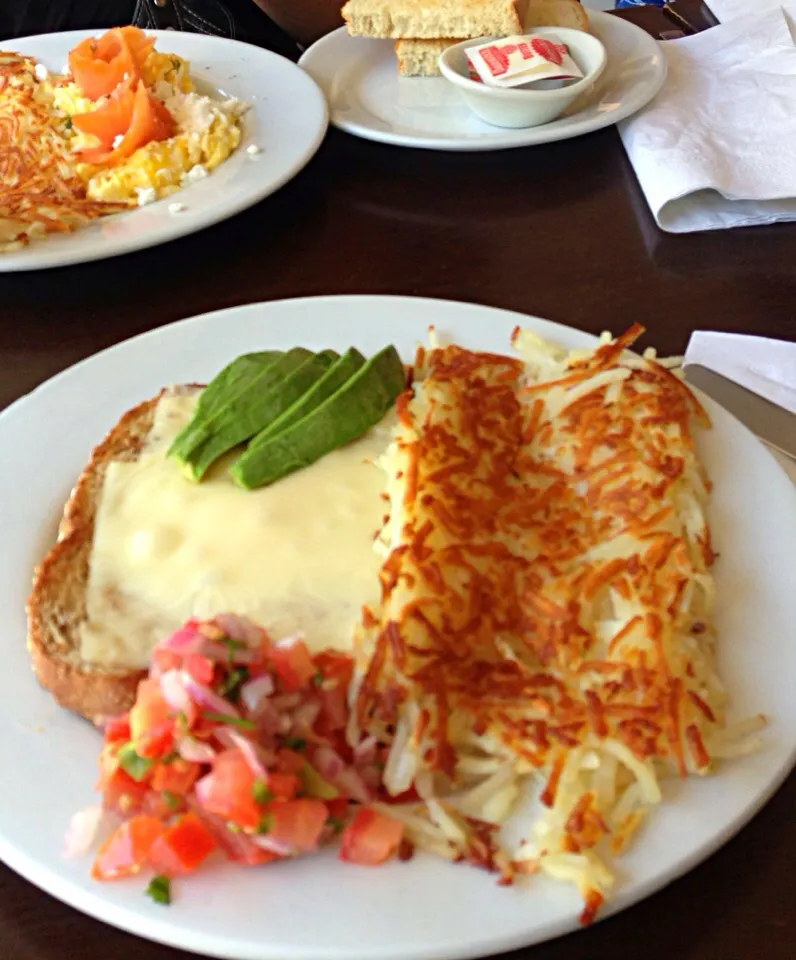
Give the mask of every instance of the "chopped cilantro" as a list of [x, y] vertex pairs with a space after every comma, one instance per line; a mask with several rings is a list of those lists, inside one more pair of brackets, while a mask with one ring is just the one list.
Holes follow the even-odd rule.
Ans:
[[227, 827], [230, 832], [236, 834], [241, 832], [241, 827], [237, 824], [232, 821], [227, 821]]
[[133, 779], [138, 782], [142, 781], [155, 763], [152, 759], [142, 757], [138, 755], [132, 742], [128, 742], [121, 747], [118, 752], [118, 757], [120, 765], [125, 772]]
[[323, 683], [324, 679], [322, 672], [319, 670], [313, 675], [312, 680], [312, 684], [317, 688], [321, 687]]
[[272, 814], [266, 813], [262, 817], [258, 826], [258, 834], [267, 834], [273, 829], [274, 823], [274, 819]]
[[171, 894], [170, 881], [168, 877], [161, 875], [156, 875], [150, 882], [146, 890], [146, 895], [150, 897], [154, 902], [165, 905], [171, 904]]
[[246, 649], [246, 644], [223, 635], [218, 641], [227, 647], [229, 665], [232, 666], [234, 662], [234, 652], [241, 649]]
[[241, 686], [249, 679], [249, 670], [245, 667], [238, 667], [230, 672], [220, 685], [218, 691], [220, 695], [233, 702], [237, 702], [239, 698]]
[[73, 126], [72, 116], [67, 115], [65, 119], [64, 125], [66, 130], [72, 130]]
[[305, 738], [299, 738], [287, 737], [284, 741], [285, 746], [289, 749], [297, 751], [301, 751], [305, 749], [307, 745]]
[[179, 753], [175, 751], [171, 751], [163, 757], [161, 758], [160, 762], [165, 765], [169, 765], [175, 762], [180, 757]]
[[342, 831], [344, 826], [344, 822], [340, 817], [331, 816], [326, 821], [327, 825], [331, 828], [334, 834], [338, 834]]
[[211, 711], [204, 711], [203, 715], [205, 719], [215, 722], [229, 724], [245, 730], [256, 730], [256, 724], [251, 720]]
[[176, 794], [168, 790], [164, 790], [161, 795], [164, 802], [169, 808], [170, 810], [175, 811], [181, 807], [182, 803], [182, 799]]
[[273, 793], [269, 790], [264, 780], [260, 779], [256, 779], [252, 786], [252, 796], [256, 803], [263, 804], [272, 800], [274, 797]]

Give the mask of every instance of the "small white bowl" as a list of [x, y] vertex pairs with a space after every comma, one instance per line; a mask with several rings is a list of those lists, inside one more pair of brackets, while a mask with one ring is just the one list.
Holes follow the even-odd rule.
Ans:
[[469, 78], [469, 69], [465, 51], [470, 47], [487, 42], [487, 37], [467, 40], [450, 47], [441, 54], [439, 62], [442, 75], [457, 88], [470, 109], [485, 122], [495, 126], [507, 128], [524, 128], [538, 126], [552, 121], [567, 109], [573, 101], [587, 91], [597, 80], [606, 66], [606, 52], [602, 43], [591, 34], [569, 28], [557, 27], [536, 27], [525, 32], [541, 35], [555, 35], [568, 47], [570, 55], [584, 74], [582, 79], [556, 89], [498, 89]]

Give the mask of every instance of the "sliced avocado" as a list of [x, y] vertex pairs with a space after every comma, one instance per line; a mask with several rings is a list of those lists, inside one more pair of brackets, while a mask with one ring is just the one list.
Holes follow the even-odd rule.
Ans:
[[302, 358], [299, 354], [307, 352], [291, 351], [268, 370], [287, 374], [276, 381], [268, 380], [227, 406], [209, 423], [210, 435], [185, 461], [184, 473], [192, 480], [199, 481], [214, 462], [224, 454], [253, 437], [291, 406], [322, 377], [325, 372], [340, 356], [332, 350]]
[[247, 449], [280, 432], [307, 415], [346, 383], [366, 362], [365, 357], [356, 349], [350, 348], [346, 353], [332, 364], [318, 381], [279, 417], [274, 420], [251, 440]]
[[405, 386], [405, 372], [397, 351], [391, 345], [369, 359], [344, 385], [306, 416], [278, 433], [250, 446], [229, 471], [236, 483], [247, 490], [275, 482], [282, 477], [311, 464], [338, 447], [359, 437], [382, 418]]
[[240, 356], [227, 365], [201, 392], [193, 415], [188, 423], [173, 441], [166, 455], [182, 459], [190, 454], [193, 449], [207, 438], [200, 428], [232, 401], [267, 368], [271, 366], [283, 355], [283, 351], [264, 351]]

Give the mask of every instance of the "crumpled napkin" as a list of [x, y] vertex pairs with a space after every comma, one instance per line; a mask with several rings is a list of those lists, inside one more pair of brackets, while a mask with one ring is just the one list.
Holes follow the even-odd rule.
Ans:
[[[767, 0], [722, 0], [722, 4], [747, 11], [745, 15], [698, 34], [662, 44], [670, 68], [665, 87], [647, 108], [619, 125], [621, 138], [658, 226], [667, 232], [682, 233], [796, 220], [796, 49], [784, 8]], [[720, 17], [722, 5], [714, 2], [711, 9]]]

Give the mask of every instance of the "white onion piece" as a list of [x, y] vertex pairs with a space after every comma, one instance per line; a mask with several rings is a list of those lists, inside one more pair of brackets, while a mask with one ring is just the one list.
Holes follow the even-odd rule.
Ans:
[[216, 754], [212, 747], [208, 743], [204, 743], [190, 736], [185, 736], [178, 741], [176, 747], [178, 754], [186, 761], [205, 764], [212, 763], [215, 758]]
[[223, 631], [226, 636], [235, 641], [243, 643], [250, 647], [258, 647], [264, 637], [263, 630], [247, 619], [232, 613], [218, 614], [214, 619], [216, 625]]
[[263, 676], [246, 682], [240, 689], [240, 698], [250, 713], [256, 714], [264, 699], [272, 694], [274, 690], [274, 683], [273, 678], [269, 675]]
[[105, 812], [101, 806], [90, 806], [79, 811], [73, 815], [65, 835], [62, 855], [66, 858], [73, 858], [85, 854], [90, 849], [96, 838], [103, 820]]
[[237, 718], [239, 714], [236, 708], [228, 701], [217, 694], [209, 688], [197, 682], [189, 676], [185, 675], [185, 686], [192, 699], [198, 704], [214, 712]]
[[262, 835], [255, 835], [251, 837], [251, 840], [256, 846], [280, 856], [291, 856], [293, 851], [291, 846], [273, 839], [266, 834]]
[[173, 669], [160, 675], [158, 679], [161, 693], [165, 701], [172, 710], [185, 712], [189, 710], [192, 702], [185, 683], [186, 674], [179, 670]]
[[293, 731], [297, 734], [302, 735], [307, 734], [312, 732], [312, 728], [320, 712], [321, 706], [319, 702], [310, 700], [297, 708], [293, 715]]
[[230, 739], [243, 755], [252, 773], [258, 778], [263, 780], [267, 780], [267, 772], [254, 743], [236, 731], [230, 730]]

